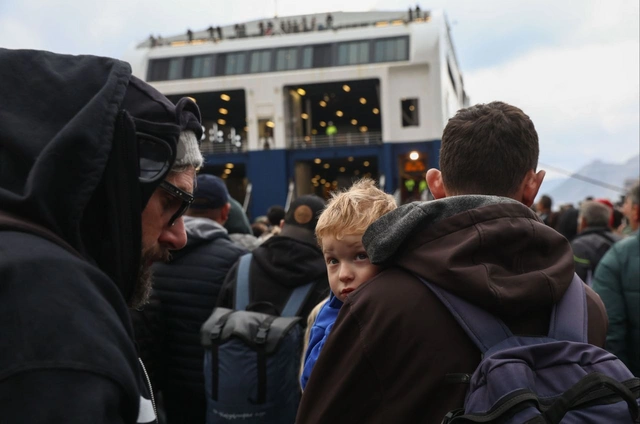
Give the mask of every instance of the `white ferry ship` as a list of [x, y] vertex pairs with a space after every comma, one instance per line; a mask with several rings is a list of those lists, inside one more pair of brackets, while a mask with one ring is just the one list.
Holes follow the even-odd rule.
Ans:
[[310, 193], [326, 196], [332, 190], [349, 185], [354, 178], [368, 176], [377, 180], [385, 191], [395, 194], [401, 203], [419, 199], [427, 186], [423, 177], [427, 168], [438, 166], [440, 138], [447, 119], [468, 102], [445, 14], [441, 11], [412, 11], [375, 12], [340, 12], [271, 18], [222, 27], [213, 27], [165, 38], [153, 37], [141, 43], [124, 58], [132, 64], [134, 74], [148, 82], [173, 100], [186, 96], [194, 97], [201, 110], [205, 132], [202, 149], [207, 161], [203, 171], [225, 178], [231, 195], [242, 202], [252, 218], [263, 214], [273, 204], [287, 205], [293, 197]]

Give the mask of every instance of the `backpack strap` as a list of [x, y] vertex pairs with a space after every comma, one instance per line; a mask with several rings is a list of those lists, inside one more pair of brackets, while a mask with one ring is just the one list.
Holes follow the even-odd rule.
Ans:
[[416, 276], [435, 294], [444, 305], [448, 309], [465, 332], [479, 349], [484, 354], [492, 347], [505, 340], [513, 335], [507, 326], [499, 319], [486, 311], [427, 281], [418, 276]]
[[291, 317], [298, 316], [304, 302], [307, 298], [311, 290], [314, 285], [314, 281], [305, 285], [299, 286], [294, 289], [291, 294], [289, 298], [280, 315], [280, 316], [285, 317]]
[[0, 211], [0, 230], [17, 231], [29, 233], [43, 238], [63, 248], [77, 257], [84, 260], [83, 256], [67, 242], [58, 235], [49, 229], [33, 222], [25, 218], [2, 211]]
[[249, 273], [252, 256], [252, 253], [247, 253], [240, 258], [238, 268], [236, 280], [235, 301], [235, 310], [246, 310], [249, 303]]
[[557, 340], [565, 340], [582, 343], [587, 343], [588, 339], [588, 319], [586, 301], [586, 294], [584, 284], [575, 272], [573, 279], [567, 290], [559, 302], [554, 305], [551, 317], [548, 336]]

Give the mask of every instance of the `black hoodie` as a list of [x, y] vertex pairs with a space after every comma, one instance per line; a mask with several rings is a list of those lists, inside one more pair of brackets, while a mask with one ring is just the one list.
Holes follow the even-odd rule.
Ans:
[[3, 423], [123, 423], [148, 422], [139, 413], [140, 406], [149, 402], [141, 400], [141, 372], [134, 346], [126, 303], [137, 277], [141, 250], [141, 212], [159, 182], [142, 185], [138, 183], [137, 146], [135, 132], [144, 130], [164, 139], [175, 152], [180, 131], [187, 128], [197, 130], [198, 109], [184, 104], [178, 109], [151, 87], [132, 76], [129, 65], [116, 60], [89, 56], [67, 56], [28, 50], [0, 50], [0, 210], [28, 219], [54, 232], [81, 254], [82, 260], [53, 243], [31, 234], [15, 231], [0, 231], [0, 409]]
[[[297, 287], [311, 282], [315, 282], [313, 289], [302, 307], [300, 316], [306, 317], [314, 306], [328, 296], [329, 288], [324, 258], [319, 247], [294, 238], [278, 235], [270, 238], [251, 252], [253, 256], [249, 271], [249, 286], [251, 303], [263, 302], [266, 309], [254, 309], [263, 312], [279, 315], [293, 291]], [[229, 308], [234, 308], [238, 263], [236, 263], [228, 273], [218, 299], [217, 306]]]

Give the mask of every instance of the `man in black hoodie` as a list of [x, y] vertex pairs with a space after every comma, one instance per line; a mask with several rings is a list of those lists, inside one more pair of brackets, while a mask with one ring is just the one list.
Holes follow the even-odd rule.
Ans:
[[[202, 132], [198, 107], [186, 98], [174, 105], [149, 85], [132, 76], [129, 65], [118, 60], [88, 56], [69, 56], [37, 51], [0, 49], [0, 210], [5, 217], [0, 234], [0, 407], [2, 423], [147, 423], [157, 421], [145, 371], [135, 350], [128, 309], [145, 303], [150, 290], [150, 264], [168, 256], [168, 251], [182, 248], [187, 240], [181, 216], [191, 202], [195, 170], [203, 161], [197, 144]], [[18, 224], [6, 224], [11, 218]]]
[[[532, 121], [522, 110], [501, 101], [460, 110], [448, 123], [443, 133], [440, 155], [440, 170], [430, 169], [425, 177], [436, 200], [403, 205], [374, 222], [363, 235], [363, 242], [372, 263], [389, 267], [347, 297], [305, 388], [296, 423], [369, 423], [440, 423], [448, 412], [463, 406], [468, 385], [463, 376], [474, 372], [481, 359], [480, 351], [440, 300], [419, 280], [418, 276], [496, 315], [516, 334], [539, 335], [548, 333], [552, 307], [563, 296], [574, 277], [573, 255], [568, 241], [541, 221], [530, 209], [546, 172], [536, 170], [539, 152], [538, 137]], [[592, 290], [586, 287], [589, 343], [604, 346], [607, 322], [604, 304]]]

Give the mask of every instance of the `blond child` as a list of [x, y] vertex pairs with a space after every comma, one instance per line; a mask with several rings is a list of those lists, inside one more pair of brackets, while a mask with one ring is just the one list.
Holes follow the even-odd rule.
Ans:
[[329, 299], [320, 310], [311, 329], [309, 340], [304, 357], [304, 364], [301, 379], [301, 387], [305, 387], [314, 365], [347, 295], [378, 274], [380, 268], [370, 262], [362, 243], [362, 237], [368, 226], [383, 215], [397, 207], [394, 198], [376, 187], [372, 179], [361, 179], [348, 190], [333, 194], [326, 207], [320, 216], [316, 228], [316, 237], [324, 255], [331, 292]]

